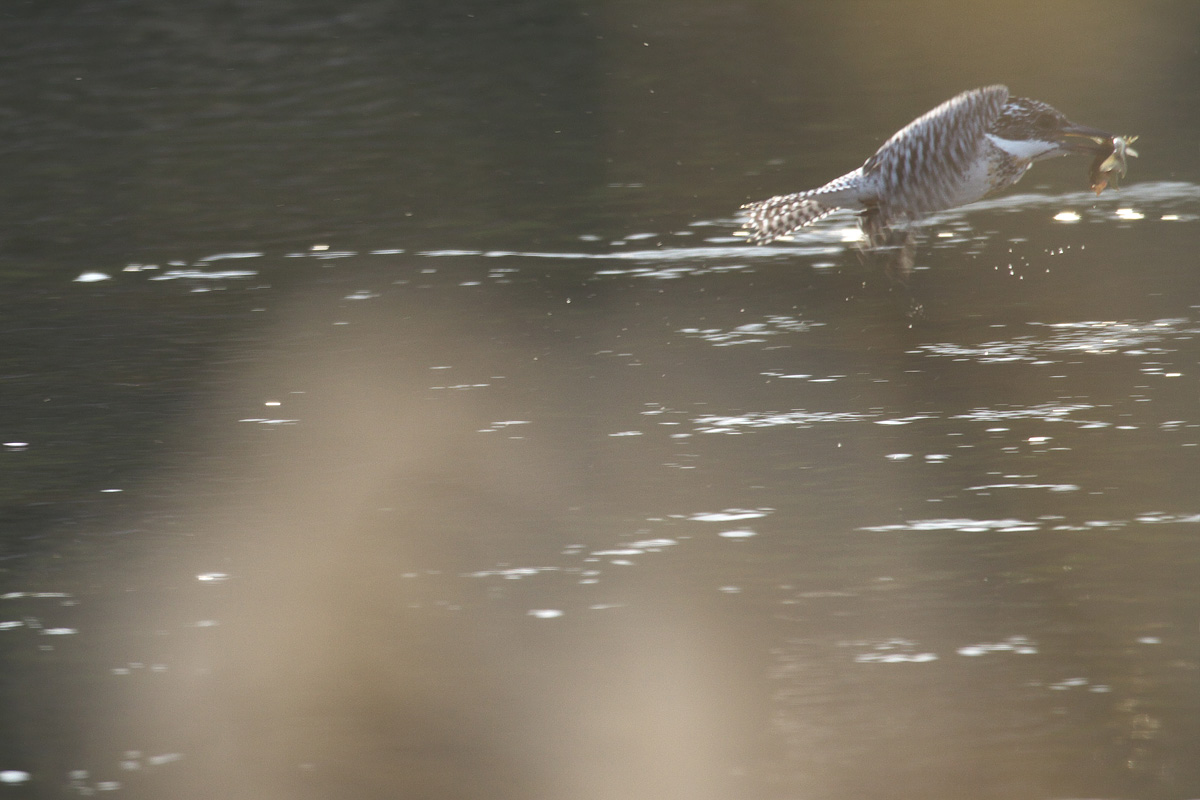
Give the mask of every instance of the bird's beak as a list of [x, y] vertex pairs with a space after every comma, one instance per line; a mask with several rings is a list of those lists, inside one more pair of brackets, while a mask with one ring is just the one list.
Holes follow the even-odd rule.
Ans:
[[1059, 150], [1071, 153], [1083, 153], [1093, 155], [1103, 152], [1111, 152], [1114, 134], [1098, 129], [1069, 123], [1062, 128], [1059, 138]]

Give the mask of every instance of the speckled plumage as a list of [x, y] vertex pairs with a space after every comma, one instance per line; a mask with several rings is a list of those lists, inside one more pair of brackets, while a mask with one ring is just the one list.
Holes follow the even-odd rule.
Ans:
[[933, 212], [972, 202], [1016, 183], [1035, 160], [1078, 150], [1078, 145], [1065, 145], [1066, 136], [1095, 138], [1075, 131], [1092, 131], [1072, 124], [1061, 113], [1044, 103], [1024, 98], [1010, 98], [1007, 87], [999, 85], [964, 92], [929, 111], [893, 135], [862, 166], [814, 190], [773, 197], [743, 206], [745, 232], [752, 242], [765, 243], [803, 227], [840, 208], [859, 210], [868, 233]]

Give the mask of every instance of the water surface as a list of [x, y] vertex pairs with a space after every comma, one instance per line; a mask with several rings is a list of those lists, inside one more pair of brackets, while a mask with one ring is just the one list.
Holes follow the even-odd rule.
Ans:
[[[810, 797], [1183, 798], [1200, 796], [1197, 575], [1200, 564], [1200, 285], [1193, 252], [1199, 208], [1191, 83], [1195, 14], [1186, 3], [1104, 20], [1056, 10], [1030, 37], [1116, 42], [1133, 53], [1101, 81], [1049, 47], [1004, 79], [1086, 123], [1144, 135], [1126, 186], [1096, 198], [1078, 159], [1040, 165], [1009, 195], [931, 218], [919, 228], [914, 271], [899, 276], [859, 249], [853, 217], [835, 216], [788, 242], [752, 248], [733, 235], [740, 201], [815, 184], [857, 164], [900, 124], [960, 89], [996, 80], [1012, 25], [985, 32], [947, 20], [955, 47], [899, 49], [885, 33], [899, 19], [844, 17], [807, 5], [807, 29], [788, 6], [472, 5], [409, 9], [365, 2], [331, 13], [266, 4], [157, 10], [130, 2], [110, 16], [87, 4], [70, 25], [27, 7], [13, 20], [14, 54], [38, 79], [18, 82], [4, 248], [3, 537], [0, 621], [5, 707], [0, 779], [14, 795], [149, 797]], [[905, 81], [929, 63], [958, 66], [932, 81]]]

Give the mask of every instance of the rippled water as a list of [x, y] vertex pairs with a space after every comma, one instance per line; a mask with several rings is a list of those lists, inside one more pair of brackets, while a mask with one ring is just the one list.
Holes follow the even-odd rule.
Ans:
[[[714, 74], [711, 52], [804, 54], [746, 9], [606, 6], [602, 19], [529, 5], [476, 24], [430, 7], [403, 19], [369, 1], [333, 17], [266, 4], [231, 27], [203, 9], [188, 18], [136, 8], [77, 20], [81, 42], [101, 30], [143, 43], [123, 59], [30, 37], [13, 52], [48, 71], [43, 88], [21, 85], [28, 161], [13, 168], [31, 194], [6, 207], [21, 234], [2, 255], [7, 292], [0, 465], [4, 528], [0, 615], [6, 736], [0, 737], [0, 789], [30, 797], [673, 797], [1186, 798], [1200, 796], [1200, 628], [1195, 580], [1200, 563], [1200, 282], [1193, 253], [1200, 203], [1180, 120], [1149, 119], [1127, 182], [1118, 192], [1082, 193], [1086, 164], [1039, 165], [1015, 193], [933, 217], [918, 227], [914, 270], [905, 276], [864, 251], [852, 216], [834, 216], [787, 241], [753, 248], [734, 235], [743, 193], [776, 191], [810, 160], [779, 161], [802, 132], [815, 169], [861, 158], [896, 126], [874, 117], [880, 86], [861, 76], [800, 93], [806, 108], [873, 132], [823, 153], [821, 128], [766, 89], [754, 89], [788, 124], [734, 99], [771, 69], [741, 57]], [[74, 179], [66, 168], [98, 153], [88, 117], [112, 106], [128, 133]], [[1164, 60], [1187, 8], [1124, 21], [1151, 34]], [[1078, 93], [1089, 125], [1121, 112], [1111, 87]], [[839, 21], [811, 5], [817, 30], [872, 36], [870, 20]], [[650, 118], [640, 89], [671, 89], [674, 99]], [[716, 119], [706, 98], [732, 80]], [[55, 28], [30, 10], [19, 30]], [[144, 146], [149, 158], [131, 173], [128, 151]], [[506, 88], [519, 75], [542, 101]], [[913, 64], [880, 45], [879, 63]]]
[[[1198, 560], [1197, 302], [1170, 289], [1171, 259], [1141, 268], [1135, 316], [1092, 317], [1115, 299], [1081, 300], [1073, 313], [1045, 293], [1055, 279], [1074, 285], [1134, 254], [1153, 225], [1161, 241], [1189, 239], [1195, 192], [1175, 184], [1132, 188], [1107, 207], [1077, 195], [1011, 198], [932, 221], [914, 275], [898, 284], [862, 261], [837, 220], [794, 247], [751, 248], [726, 242], [730, 222], [688, 227], [697, 242], [680, 247], [674, 232], [617, 239], [562, 253], [447, 248], [225, 253], [161, 264], [134, 263], [80, 273], [72, 302], [84, 306], [133, 292], [208, 304], [201, 325], [222, 316], [236, 333], [212, 363], [221, 387], [163, 462], [166, 477], [126, 475], [97, 489], [130, 500], [80, 526], [69, 575], [49, 566], [11, 570], [2, 635], [27, 691], [51, 677], [57, 689], [17, 704], [27, 720], [51, 714], [33, 761], [71, 791], [197, 791], [232, 757], [216, 743], [233, 736], [253, 759], [233, 758], [232, 786], [323, 785], [349, 780], [371, 793], [392, 782], [430, 780], [452, 795], [502, 773], [577, 789], [605, 752], [631, 766], [608, 789], [639, 793], [650, 779], [774, 796], [820, 784], [830, 794], [931, 790], [950, 774], [972, 779], [987, 796], [1121, 793], [1131, 786], [1185, 786], [1194, 779], [1195, 570]], [[1056, 248], [984, 232], [1010, 209]], [[1108, 238], [1097, 257], [1086, 228], [1055, 225], [1062, 208], [1089, 213]], [[421, 755], [429, 719], [459, 786]], [[7, 442], [7, 459], [37, 459], [52, 439]], [[530, 772], [497, 742], [512, 739], [550, 765]], [[66, 712], [86, 719], [77, 746], [62, 742]], [[312, 285], [298, 300], [271, 288], [284, 276]], [[135, 568], [115, 564], [108, 541], [139, 559]], [[965, 287], [954, 308], [939, 294], [947, 282]], [[1143, 216], [1118, 222], [1115, 201]]]

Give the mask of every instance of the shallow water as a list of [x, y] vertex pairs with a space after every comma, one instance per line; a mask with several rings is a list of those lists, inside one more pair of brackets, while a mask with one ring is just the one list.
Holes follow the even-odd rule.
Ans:
[[[191, 16], [126, 7], [124, 21], [145, 45], [90, 76], [105, 83], [89, 100], [130, 126], [119, 150], [94, 162], [80, 200], [15, 204], [24, 234], [5, 254], [4, 541], [0, 618], [6, 708], [0, 778], [14, 795], [161, 797], [820, 797], [1200, 797], [1200, 636], [1195, 579], [1200, 562], [1200, 280], [1193, 249], [1200, 199], [1183, 120], [1148, 119], [1126, 186], [1098, 197], [1083, 191], [1085, 163], [1038, 165], [1015, 192], [923, 223], [913, 273], [899, 276], [859, 249], [853, 217], [833, 217], [790, 241], [752, 248], [734, 236], [737, 203], [864, 156], [926, 101], [844, 116], [844, 97], [878, 97], [863, 75], [804, 93], [802, 104], [867, 135], [825, 142], [810, 168], [789, 152], [796, 128], [765, 129], [750, 109], [712, 122], [715, 139], [624, 138], [640, 120], [633, 87], [677, 89], [662, 115], [706, 118], [706, 94], [682, 95], [680, 71], [724, 98], [771, 68], [750, 58], [714, 72], [711, 47], [770, 53], [778, 36], [717, 2], [690, 16], [671, 4], [551, 12], [531, 4], [474, 26], [444, 11], [397, 23], [386, 6], [364, 2], [338, 17], [264, 7], [235, 26], [214, 9]], [[410, 71], [413, 63], [446, 65], [464, 31], [507, 59], [503, 76], [551, 83], [542, 100], [499, 95], [477, 52], [458, 70]], [[1040, 89], [1087, 124], [1125, 125], [1119, 103], [1064, 84]], [[85, 53], [31, 39], [18, 54], [68, 86]], [[86, 114], [58, 108], [59, 140], [70, 163], [85, 162]], [[105, 206], [101, 177], [140, 145], [154, 154]], [[1127, 24], [1168, 43], [1190, 6], [1166, 6]], [[212, 106], [142, 83], [138, 67], [202, 85]], [[512, 45], [537, 22], [570, 37], [535, 53]], [[389, 36], [413, 45], [388, 79], [379, 76]], [[870, 21], [835, 20], [812, 9], [825, 30], [870, 35]], [[18, 176], [71, 181], [31, 155]], [[658, 156], [675, 148], [694, 175], [667, 175]], [[111, 19], [84, 15], [74, 36], [121, 28]], [[587, 62], [556, 82], [539, 67]], [[512, 172], [544, 150], [543, 171]], [[29, 11], [25, 30], [55, 28]], [[562, 133], [523, 136], [545, 121]]]

